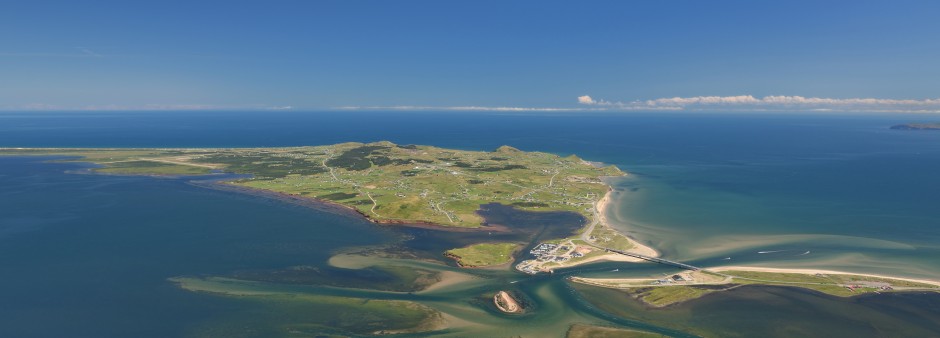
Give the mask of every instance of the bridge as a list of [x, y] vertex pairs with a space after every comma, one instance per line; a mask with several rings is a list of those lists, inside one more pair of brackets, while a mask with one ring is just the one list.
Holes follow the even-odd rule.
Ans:
[[608, 248], [604, 248], [607, 252], [612, 252], [641, 259], [652, 262], [681, 268], [683, 269], [697, 271], [702, 269], [694, 266], [683, 263], [645, 255], [624, 251]]

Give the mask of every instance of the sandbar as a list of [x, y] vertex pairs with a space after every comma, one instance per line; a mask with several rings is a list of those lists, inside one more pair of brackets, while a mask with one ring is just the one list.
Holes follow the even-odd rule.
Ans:
[[722, 266], [718, 267], [710, 268], [706, 270], [716, 272], [739, 271], [770, 272], [771, 273], [791, 273], [812, 275], [819, 274], [846, 275], [852, 275], [899, 280], [934, 285], [940, 287], [940, 281], [921, 279], [908, 278], [892, 276], [874, 274], [858, 273], [832, 270], [812, 269], [784, 268], [758, 267], [746, 266]]

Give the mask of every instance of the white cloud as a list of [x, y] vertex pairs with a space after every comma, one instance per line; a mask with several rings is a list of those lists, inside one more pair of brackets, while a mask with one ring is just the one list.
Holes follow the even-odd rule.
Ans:
[[578, 103], [583, 104], [588, 104], [588, 105], [597, 103], [588, 95], [583, 95], [585, 96], [579, 96], [578, 99]]
[[843, 99], [794, 96], [767, 96], [759, 98], [749, 95], [737, 96], [706, 96], [661, 98], [649, 100], [640, 100], [628, 102], [613, 102], [591, 99], [587, 101], [581, 99], [588, 96], [582, 96], [578, 98], [579, 103], [587, 105], [607, 106], [613, 109], [632, 110], [657, 110], [662, 109], [685, 110], [761, 110], [794, 111], [842, 111], [865, 112], [940, 112], [940, 99], [926, 99], [922, 100], [908, 99], [849, 98]]

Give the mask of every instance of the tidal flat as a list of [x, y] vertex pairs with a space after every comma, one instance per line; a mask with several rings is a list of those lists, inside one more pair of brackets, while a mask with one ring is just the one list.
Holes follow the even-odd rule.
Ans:
[[[252, 318], [251, 322], [255, 323], [249, 335], [254, 336], [267, 334], [274, 335], [371, 334], [412, 333], [438, 330], [446, 326], [440, 313], [430, 308], [410, 301], [347, 297], [304, 292], [303, 288], [292, 288], [246, 281], [214, 277], [200, 279], [194, 278], [172, 278], [168, 281], [178, 284], [180, 288], [193, 292], [203, 292], [258, 303], [267, 309], [264, 315]], [[245, 335], [244, 322], [232, 327], [222, 326], [204, 327], [193, 334], [197, 335], [240, 336]]]

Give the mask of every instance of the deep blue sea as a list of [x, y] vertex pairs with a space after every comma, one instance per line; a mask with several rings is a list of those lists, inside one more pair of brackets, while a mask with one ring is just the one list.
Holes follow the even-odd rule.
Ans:
[[[526, 151], [543, 151], [614, 164], [632, 175], [615, 182], [617, 203], [609, 214], [622, 230], [673, 258], [708, 266], [743, 264], [765, 266], [822, 268], [940, 279], [940, 132], [889, 130], [890, 125], [911, 122], [940, 122], [938, 115], [867, 114], [567, 113], [397, 112], [0, 112], [0, 147], [269, 147], [381, 141], [487, 151], [507, 144]], [[0, 157], [0, 316], [0, 337], [182, 336], [198, 330], [244, 305], [234, 300], [181, 291], [165, 279], [185, 275], [222, 275], [236, 271], [321, 263], [339, 248], [381, 244], [397, 238], [394, 231], [352, 218], [250, 196], [196, 187], [178, 179], [77, 174], [80, 165], [22, 157]]]

